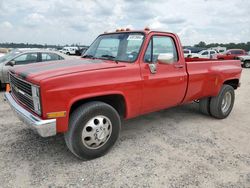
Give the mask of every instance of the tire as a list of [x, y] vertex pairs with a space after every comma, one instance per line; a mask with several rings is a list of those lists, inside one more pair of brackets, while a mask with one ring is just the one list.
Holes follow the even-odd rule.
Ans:
[[70, 55], [69, 51], [68, 53], [67, 51], [66, 55]]
[[227, 117], [230, 113], [233, 107], [235, 98], [234, 89], [232, 86], [228, 85], [223, 85], [218, 95], [219, 96], [213, 97], [211, 98], [210, 105], [210, 112], [212, 116], [218, 119], [223, 119]]
[[209, 98], [206, 98], [200, 99], [199, 104], [199, 108], [200, 112], [206, 115], [211, 115], [210, 112], [210, 99], [212, 98], [207, 97]]
[[120, 131], [121, 127], [121, 122], [120, 117], [116, 110], [111, 106], [105, 103], [101, 102], [89, 102], [78, 107], [70, 116], [69, 125], [69, 129], [64, 135], [65, 140], [66, 144], [71, 152], [79, 158], [83, 160], [88, 160], [100, 157], [107, 153], [110, 148], [114, 145], [119, 136]]
[[246, 68], [250, 68], [250, 61], [245, 61], [243, 65], [245, 69]]

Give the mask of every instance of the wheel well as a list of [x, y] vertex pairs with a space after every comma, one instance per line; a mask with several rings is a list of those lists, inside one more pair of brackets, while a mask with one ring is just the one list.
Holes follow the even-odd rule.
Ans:
[[228, 80], [223, 83], [224, 84], [230, 85], [231, 86], [235, 89], [237, 89], [239, 86], [239, 80], [237, 79], [231, 79], [233, 80]]
[[77, 101], [72, 105], [70, 110], [70, 114], [77, 108], [82, 105], [88, 102], [94, 101], [98, 101], [106, 103], [112, 106], [118, 112], [121, 117], [125, 117], [126, 115], [126, 109], [125, 100], [123, 96], [118, 94], [114, 94], [112, 95], [108, 95], [95, 97], [84, 99]]

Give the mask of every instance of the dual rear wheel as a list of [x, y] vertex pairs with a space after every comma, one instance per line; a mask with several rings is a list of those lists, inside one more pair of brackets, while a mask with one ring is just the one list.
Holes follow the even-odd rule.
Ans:
[[199, 108], [202, 113], [208, 115], [210, 115], [218, 119], [223, 119], [227, 117], [230, 113], [232, 110], [234, 103], [235, 96], [233, 87], [229, 85], [223, 85], [218, 95], [219, 96], [206, 98], [200, 100], [199, 104]]

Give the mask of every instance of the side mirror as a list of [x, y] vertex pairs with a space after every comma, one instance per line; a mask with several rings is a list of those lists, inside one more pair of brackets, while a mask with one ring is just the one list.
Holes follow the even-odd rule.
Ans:
[[158, 59], [156, 59], [160, 62], [158, 63], [171, 64], [174, 62], [174, 57], [172, 53], [162, 53], [158, 55]]
[[6, 65], [14, 66], [15, 65], [15, 61], [13, 60], [11, 61], [9, 61]]

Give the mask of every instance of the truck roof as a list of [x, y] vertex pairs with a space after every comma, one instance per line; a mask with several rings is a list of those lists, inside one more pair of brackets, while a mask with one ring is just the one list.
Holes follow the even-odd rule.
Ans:
[[109, 34], [124, 33], [135, 33], [137, 32], [147, 34], [154, 32], [157, 33], [174, 34], [175, 36], [175, 33], [169, 32], [159, 31], [155, 30], [151, 30], [148, 28], [143, 29], [145, 30], [132, 30], [128, 29], [124, 30], [124, 29], [113, 31], [115, 32], [103, 32], [105, 33], [101, 35]]

